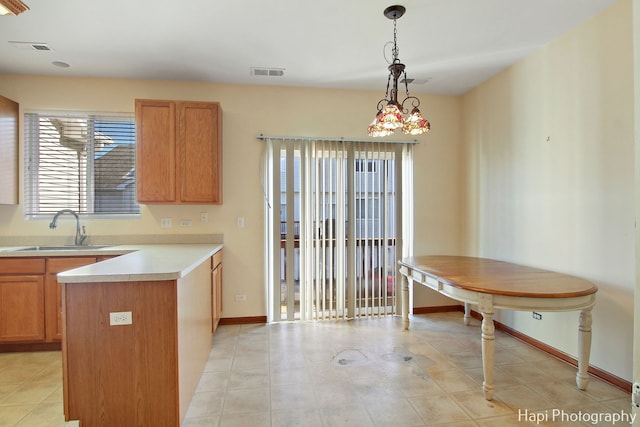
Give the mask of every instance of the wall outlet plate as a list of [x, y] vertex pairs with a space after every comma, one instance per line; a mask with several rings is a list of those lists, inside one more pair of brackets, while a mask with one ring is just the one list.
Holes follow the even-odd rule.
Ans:
[[110, 326], [123, 325], [132, 325], [132, 311], [126, 312], [109, 312], [110, 318]]

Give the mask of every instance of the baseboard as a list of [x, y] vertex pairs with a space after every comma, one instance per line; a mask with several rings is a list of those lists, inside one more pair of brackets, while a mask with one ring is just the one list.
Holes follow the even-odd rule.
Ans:
[[249, 317], [243, 317], [221, 318], [219, 324], [220, 325], [228, 325], [249, 324], [263, 324], [268, 322], [266, 316], [251, 316]]
[[[572, 356], [501, 323], [494, 320], [494, 324], [495, 328], [508, 334], [531, 346], [543, 351], [556, 358], [575, 367], [577, 370], [578, 363], [577, 359]], [[617, 376], [594, 366], [589, 365], [588, 372], [594, 376], [628, 393], [632, 392], [632, 383]], [[414, 308], [413, 314], [424, 314], [444, 312], [464, 312], [464, 306], [460, 305], [455, 305], [451, 306], [425, 307]], [[477, 320], [482, 321], [482, 314], [472, 309], [470, 315]]]
[[36, 343], [14, 343], [0, 344], [0, 353], [19, 352], [51, 351], [60, 351], [62, 347], [61, 342], [57, 341], [58, 342]]
[[453, 312], [457, 311], [464, 312], [464, 306], [460, 305], [449, 305], [445, 306], [421, 307], [415, 307], [413, 310], [413, 314], [429, 314], [434, 313]]

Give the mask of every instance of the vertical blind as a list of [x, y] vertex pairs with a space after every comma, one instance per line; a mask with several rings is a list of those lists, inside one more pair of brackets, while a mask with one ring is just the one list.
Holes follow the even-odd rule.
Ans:
[[395, 314], [399, 303], [396, 290], [397, 260], [409, 253], [412, 233], [411, 200], [412, 153], [413, 143], [389, 143], [372, 141], [319, 140], [301, 138], [265, 137], [266, 156], [264, 179], [267, 198], [267, 246], [265, 262], [269, 301], [269, 321], [350, 318], [362, 316]]
[[64, 114], [25, 113], [25, 216], [51, 215], [61, 209], [70, 209], [83, 214], [109, 215], [118, 214], [139, 214], [135, 193], [135, 128], [133, 116], [68, 113]]

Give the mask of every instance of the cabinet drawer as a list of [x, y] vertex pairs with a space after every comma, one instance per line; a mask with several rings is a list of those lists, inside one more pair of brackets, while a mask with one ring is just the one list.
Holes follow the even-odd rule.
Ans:
[[79, 267], [95, 263], [96, 261], [96, 257], [75, 257], [69, 258], [53, 257], [48, 259], [47, 260], [46, 269], [48, 273], [57, 273]]
[[44, 274], [45, 270], [45, 258], [4, 258], [0, 260], [0, 275], [3, 274]]

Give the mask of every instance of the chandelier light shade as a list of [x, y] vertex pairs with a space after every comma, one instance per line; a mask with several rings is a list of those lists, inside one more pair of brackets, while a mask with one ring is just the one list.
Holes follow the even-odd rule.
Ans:
[[[420, 102], [418, 98], [409, 95], [408, 82], [405, 70], [405, 65], [401, 63], [398, 56], [399, 50], [397, 46], [397, 19], [403, 16], [407, 8], [399, 5], [394, 5], [385, 9], [384, 14], [388, 19], [392, 19], [394, 24], [394, 36], [392, 54], [394, 58], [388, 67], [389, 73], [385, 98], [379, 101], [377, 107], [377, 113], [375, 118], [368, 128], [368, 135], [374, 137], [383, 137], [393, 134], [396, 130], [401, 128], [404, 134], [413, 135], [419, 135], [430, 131], [430, 123], [422, 115], [419, 109]], [[401, 77], [404, 77], [406, 97], [402, 102], [398, 102], [398, 84]], [[408, 106], [412, 107], [409, 114]], [[409, 104], [406, 108], [405, 103]]]
[[30, 9], [27, 6], [19, 0], [0, 0], [0, 15], [7, 15], [11, 14], [13, 15], [17, 15]]

